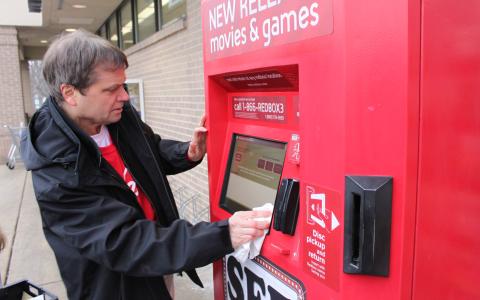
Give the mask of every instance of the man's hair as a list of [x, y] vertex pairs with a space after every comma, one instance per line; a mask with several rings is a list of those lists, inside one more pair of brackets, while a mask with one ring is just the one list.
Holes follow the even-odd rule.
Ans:
[[62, 35], [51, 44], [43, 58], [43, 76], [47, 84], [50, 93], [59, 104], [63, 99], [60, 89], [61, 84], [69, 84], [73, 86], [82, 93], [96, 81], [95, 68], [99, 66], [113, 71], [119, 68], [128, 68], [128, 62], [124, 53], [117, 47], [106, 40], [83, 29], [80, 29], [72, 33]]

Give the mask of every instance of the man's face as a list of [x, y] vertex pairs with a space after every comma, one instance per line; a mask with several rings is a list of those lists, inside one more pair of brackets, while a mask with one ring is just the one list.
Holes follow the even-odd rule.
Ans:
[[100, 126], [114, 123], [120, 120], [123, 109], [124, 102], [128, 101], [129, 97], [123, 86], [126, 78], [124, 68], [119, 68], [113, 71], [103, 68], [100, 66], [95, 69], [96, 79], [95, 83], [81, 93], [77, 90], [75, 95], [76, 101], [75, 114], [81, 128], [87, 131], [91, 135], [99, 132]]

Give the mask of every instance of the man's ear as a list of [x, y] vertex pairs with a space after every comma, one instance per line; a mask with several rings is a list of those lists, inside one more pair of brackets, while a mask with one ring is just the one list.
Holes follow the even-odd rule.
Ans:
[[72, 85], [63, 83], [63, 84], [60, 85], [60, 91], [65, 102], [72, 106], [76, 106], [77, 104], [77, 93], [78, 91]]

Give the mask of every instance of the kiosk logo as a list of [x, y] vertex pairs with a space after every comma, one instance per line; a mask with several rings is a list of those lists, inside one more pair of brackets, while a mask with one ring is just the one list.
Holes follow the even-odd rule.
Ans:
[[319, 225], [328, 232], [332, 231], [337, 228], [340, 224], [333, 211], [326, 208], [326, 198], [324, 193], [313, 193], [313, 188], [307, 185], [307, 196], [308, 194], [307, 202], [308, 208], [307, 219], [307, 223], [311, 225], [315, 224], [315, 223]]
[[307, 183], [304, 187], [304, 193], [306, 201], [306, 213], [303, 246], [303, 258], [302, 260], [305, 271], [331, 288], [338, 290], [340, 273], [339, 275], [341, 256], [340, 250], [341, 238], [341, 231], [336, 229], [341, 225], [335, 213], [340, 211], [340, 198], [338, 193], [324, 188]]

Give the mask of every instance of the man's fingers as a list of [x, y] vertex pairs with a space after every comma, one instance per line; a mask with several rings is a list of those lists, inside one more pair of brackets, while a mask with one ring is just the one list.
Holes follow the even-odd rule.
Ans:
[[270, 221], [261, 219], [268, 219], [272, 216], [270, 211], [240, 211], [235, 213], [230, 217], [229, 221], [230, 233], [232, 244], [235, 248], [245, 243], [255, 239], [264, 235], [264, 230], [269, 229]]
[[272, 214], [272, 212], [271, 211], [263, 210], [254, 210], [256, 211], [252, 211], [253, 218], [266, 218], [271, 216]]
[[249, 227], [242, 227], [235, 230], [235, 233], [240, 236], [254, 236], [258, 234], [258, 232], [264, 232], [261, 230], [259, 230], [255, 228]]
[[207, 115], [203, 114], [200, 121], [200, 127], [204, 127], [206, 122], [206, 116]]
[[247, 219], [262, 218], [269, 217], [273, 214], [272, 213], [271, 211], [263, 210], [257, 210], [253, 211], [239, 211], [234, 214], [236, 214], [241, 217]]
[[263, 236], [264, 232], [263, 230], [256, 230], [250, 229], [250, 230], [243, 232], [236, 232], [230, 235], [234, 236], [236, 240], [238, 240], [242, 241], [242, 243], [250, 241], [259, 237]]
[[250, 229], [255, 230], [260, 230], [268, 229], [270, 225], [270, 222], [266, 220], [243, 219], [242, 219], [237, 221], [235, 220], [231, 220], [234, 222], [231, 222], [231, 226], [235, 227], [239, 229], [243, 229], [250, 230]]
[[194, 130], [194, 132], [199, 133], [204, 133], [208, 131], [207, 128], [203, 127], [196, 127]]
[[270, 224], [270, 222], [268, 221], [257, 221], [259, 220], [255, 221], [255, 228], [260, 229], [265, 229], [269, 228]]
[[204, 127], [198, 127], [194, 129], [193, 139], [196, 140], [200, 141], [204, 141], [206, 137], [206, 133], [208, 130]]

